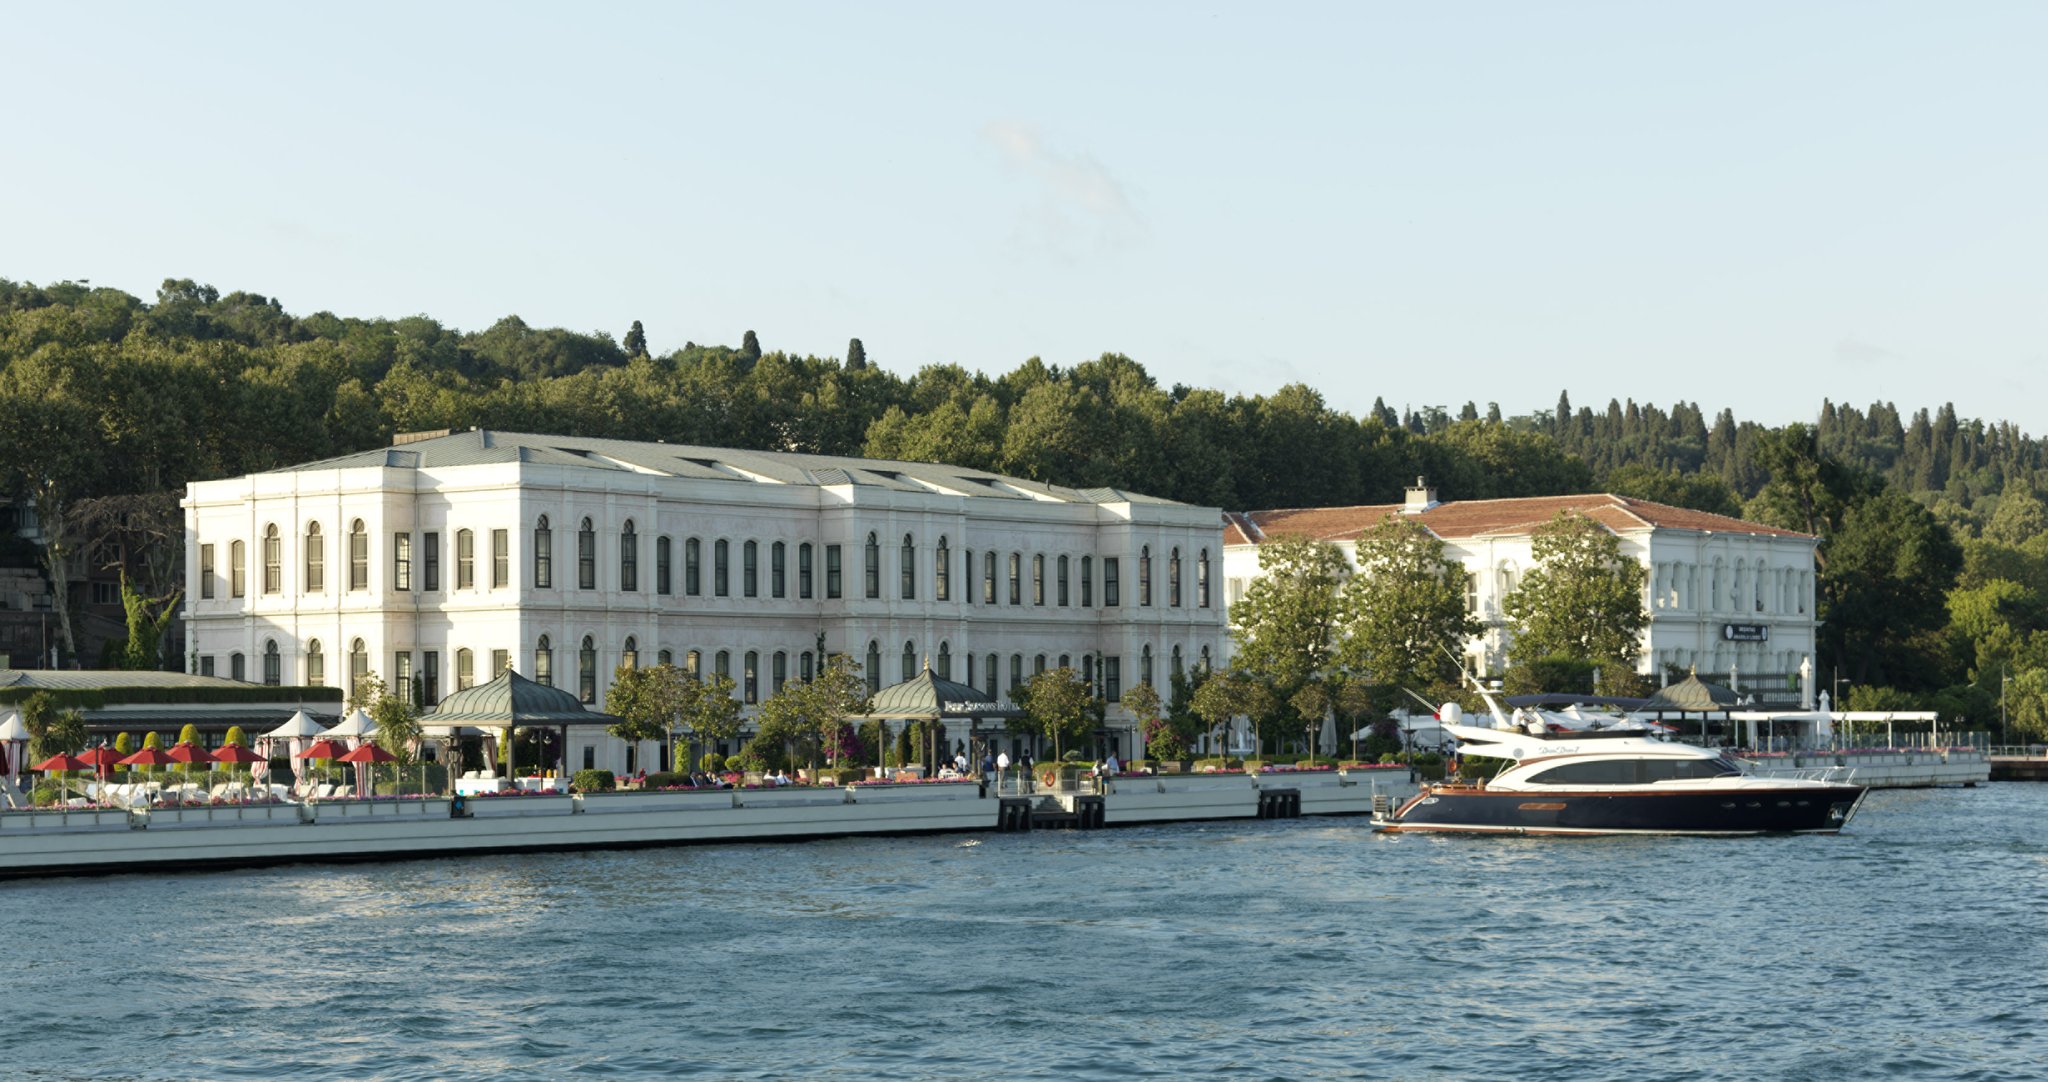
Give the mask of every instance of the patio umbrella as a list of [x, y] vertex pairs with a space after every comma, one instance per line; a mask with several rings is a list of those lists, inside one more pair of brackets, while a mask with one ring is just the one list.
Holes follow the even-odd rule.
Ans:
[[335, 758], [337, 762], [347, 762], [355, 765], [357, 774], [357, 788], [359, 796], [366, 788], [370, 788], [370, 795], [374, 795], [373, 787], [366, 786], [365, 777], [372, 769], [372, 764], [383, 762], [396, 762], [397, 756], [373, 743], [364, 743], [356, 748]]
[[132, 767], [140, 766], [153, 768], [166, 766], [174, 762], [167, 752], [159, 748], [145, 747], [123, 759], [119, 760], [117, 765]]
[[287, 753], [292, 762], [295, 784], [300, 780], [302, 774], [301, 767], [302, 752], [308, 739], [322, 735], [326, 729], [302, 709], [293, 714], [287, 721], [262, 735], [265, 740], [287, 740]]
[[345, 754], [347, 750], [339, 740], [322, 738], [315, 741], [302, 752], [294, 757], [299, 760], [334, 760]]
[[182, 742], [174, 745], [166, 754], [171, 761], [189, 766], [200, 763], [210, 764], [214, 761], [212, 755], [204, 749], [193, 744]]
[[66, 752], [51, 757], [40, 763], [34, 765], [31, 769], [39, 772], [60, 774], [60, 785], [63, 780], [62, 775], [74, 770], [88, 769], [91, 765], [78, 756]]
[[94, 767], [97, 773], [110, 776], [112, 767], [118, 764], [121, 757], [110, 745], [101, 744], [89, 749], [80, 755], [81, 760]]
[[267, 763], [267, 759], [260, 754], [240, 745], [226, 745], [216, 751], [212, 757], [214, 762], [229, 765], [251, 765], [251, 789], [256, 785], [253, 764]]

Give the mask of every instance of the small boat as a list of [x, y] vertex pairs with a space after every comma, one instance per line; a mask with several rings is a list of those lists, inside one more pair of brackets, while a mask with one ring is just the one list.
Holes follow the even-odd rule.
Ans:
[[1482, 781], [1429, 784], [1403, 805], [1373, 820], [1379, 831], [1565, 835], [1837, 833], [1851, 820], [1868, 792], [1867, 786], [1834, 782], [1824, 777], [1757, 777], [1720, 751], [1654, 738], [1647, 729], [1625, 726], [1591, 729], [1530, 711], [1518, 711], [1510, 722], [1488, 698], [1498, 723], [1490, 728], [1443, 722], [1443, 729], [1458, 742], [1460, 755], [1507, 760], [1511, 765]]

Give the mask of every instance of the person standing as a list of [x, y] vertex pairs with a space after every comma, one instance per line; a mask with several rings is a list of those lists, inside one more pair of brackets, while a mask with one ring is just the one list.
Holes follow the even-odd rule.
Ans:
[[998, 774], [998, 791], [1000, 791], [1002, 778], [1008, 771], [1010, 764], [1010, 759], [1007, 752], [1002, 752], [997, 755], [996, 763]]

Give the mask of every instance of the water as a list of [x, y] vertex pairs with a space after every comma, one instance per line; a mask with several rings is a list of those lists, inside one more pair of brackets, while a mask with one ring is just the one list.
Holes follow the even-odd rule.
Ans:
[[37, 1079], [225, 1079], [612, 1078], [1367, 1078], [1636, 1079], [2038, 1078], [2048, 1072], [2044, 983], [2048, 785], [2005, 784], [1970, 790], [1875, 793], [1845, 836], [1744, 839], [1473, 839], [1373, 836], [1361, 820], [1332, 820], [744, 846], [0, 884], [8, 960], [0, 1075]]

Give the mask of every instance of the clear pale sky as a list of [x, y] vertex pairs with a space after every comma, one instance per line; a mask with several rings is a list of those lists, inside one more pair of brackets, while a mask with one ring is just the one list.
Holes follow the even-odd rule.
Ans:
[[657, 351], [758, 333], [764, 348], [836, 356], [858, 335], [872, 361], [902, 374], [942, 361], [999, 373], [1036, 354], [1057, 365], [1123, 351], [1160, 379], [1254, 393], [1305, 380], [1342, 410], [1497, 401], [1510, 413], [1619, 398], [1694, 401], [1772, 424], [1813, 418], [1822, 399], [1935, 406], [2048, 432], [2041, 373], [2048, 363], [2047, 3], [1821, 3], [1170, 5], [1105, 4], [339, 5], [5, 5], [7, 124], [0, 142], [0, 278], [113, 285], [149, 299], [166, 276], [277, 296], [291, 312], [398, 317], [422, 312], [467, 331], [516, 313], [532, 324], [622, 333], [637, 317]]

